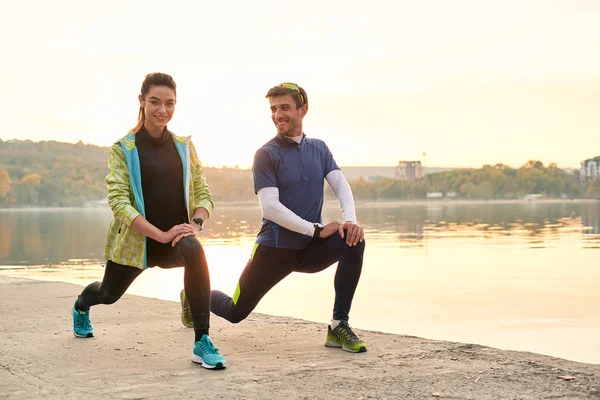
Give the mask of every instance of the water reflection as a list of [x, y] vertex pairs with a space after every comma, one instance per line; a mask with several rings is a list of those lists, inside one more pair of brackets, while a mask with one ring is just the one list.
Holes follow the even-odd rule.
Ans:
[[[558, 240], [567, 236], [580, 237], [584, 248], [598, 248], [600, 244], [600, 204], [596, 202], [582, 202], [566, 201], [557, 203], [528, 203], [524, 202], [506, 203], [405, 203], [361, 204], [357, 205], [357, 213], [369, 239], [380, 246], [423, 247], [436, 240], [473, 239], [487, 240], [499, 244], [525, 244], [532, 248], [551, 246]], [[89, 209], [0, 210], [0, 265], [37, 265], [101, 263], [106, 231], [111, 218], [110, 210], [106, 208]], [[218, 207], [203, 233], [204, 239], [213, 244], [239, 246], [242, 241], [255, 237], [261, 223], [260, 209], [255, 202], [245, 205], [222, 205]], [[326, 204], [323, 215], [325, 221], [341, 218], [336, 204]]]
[[526, 244], [533, 248], [541, 248], [554, 245], [552, 243], [567, 235], [581, 237], [584, 248], [595, 248], [600, 242], [600, 204], [596, 202], [580, 202], [567, 201], [558, 203], [544, 202], [539, 203], [517, 202], [495, 203], [462, 203], [458, 202], [419, 204], [404, 203], [364, 205], [358, 207], [358, 213], [369, 238], [379, 240], [381, 245], [394, 245], [402, 247], [427, 247], [428, 241], [444, 239], [483, 239], [500, 244]]

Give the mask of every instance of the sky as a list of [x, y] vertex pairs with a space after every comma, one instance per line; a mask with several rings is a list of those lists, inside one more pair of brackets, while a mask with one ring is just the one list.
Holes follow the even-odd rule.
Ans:
[[0, 131], [0, 139], [56, 140], [109, 146], [135, 126], [139, 104], [137, 98], [144, 75], [155, 70], [171, 74], [177, 82], [177, 108], [168, 128], [180, 135], [191, 135], [204, 165], [250, 167], [256, 149], [276, 134], [265, 95], [269, 88], [285, 81], [296, 82], [307, 90], [310, 108], [304, 120], [304, 133], [327, 142], [339, 166], [394, 166], [401, 160], [421, 160], [426, 166], [471, 167], [500, 163], [517, 167], [532, 159], [578, 169], [582, 160], [600, 155], [600, 0], [458, 0], [284, 1], [105, 1], [101, 2], [6, 0], [0, 2], [0, 71], [4, 79], [0, 105], [4, 129]]

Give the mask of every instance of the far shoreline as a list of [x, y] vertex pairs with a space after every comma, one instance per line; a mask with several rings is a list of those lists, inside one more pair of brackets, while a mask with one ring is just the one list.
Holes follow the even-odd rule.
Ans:
[[365, 206], [374, 205], [379, 206], [406, 205], [452, 205], [491, 204], [529, 204], [533, 205], [538, 204], [563, 204], [580, 203], [584, 204], [591, 203], [600, 203], [599, 199], [580, 198], [582, 199], [537, 199], [533, 200], [523, 199], [491, 199], [487, 200], [451, 199], [439, 199], [399, 200], [381, 200], [369, 201], [365, 200], [361, 201], [356, 201], [356, 205]]
[[[480, 204], [484, 205], [489, 204], [529, 204], [533, 205], [540, 204], [585, 204], [600, 203], [600, 199], [590, 198], [558, 199], [552, 197], [547, 199], [491, 199], [487, 200], [481, 199], [434, 199], [400, 200], [391, 199], [381, 200], [355, 200], [356, 207], [369, 207], [367, 206], [389, 207], [399, 205], [407, 205], [411, 206], [424, 205], [476, 205]], [[48, 207], [32, 206], [0, 207], [0, 212], [13, 211], [59, 210], [68, 210], [97, 209], [108, 208], [107, 202], [99, 202], [86, 205], [78, 206], [52, 206]], [[259, 207], [258, 200], [245, 200], [241, 201], [216, 201], [216, 208], [227, 207]], [[329, 206], [338, 204], [336, 199], [326, 199], [323, 204]]]

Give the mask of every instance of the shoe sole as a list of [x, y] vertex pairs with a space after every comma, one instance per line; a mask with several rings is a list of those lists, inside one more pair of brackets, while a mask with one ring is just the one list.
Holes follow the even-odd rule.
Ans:
[[341, 348], [343, 347], [341, 343], [336, 341], [328, 340], [325, 342], [325, 346], [327, 347], [336, 348]]
[[224, 369], [226, 368], [226, 364], [221, 363], [217, 363], [214, 367], [210, 365], [205, 363], [202, 357], [195, 355], [197, 354], [192, 354], [192, 362], [193, 362], [197, 364], [201, 364], [201, 366], [207, 369], [212, 369], [217, 370]]
[[88, 333], [88, 334], [84, 336], [85, 335], [76, 334], [78, 333], [73, 332], [74, 336], [80, 338], [90, 338], [94, 337], [93, 333]]
[[187, 324], [184, 319], [184, 312], [185, 296], [185, 292], [182, 290], [180, 293], [180, 301], [182, 309], [181, 316], [181, 321], [184, 326], [188, 328], [192, 328], [195, 326], [192, 324]]
[[334, 348], [343, 348], [341, 349], [348, 352], [355, 353], [366, 352], [367, 350], [366, 346], [362, 346], [358, 349], [352, 349], [336, 341], [327, 340], [325, 343], [326, 348], [327, 347]]

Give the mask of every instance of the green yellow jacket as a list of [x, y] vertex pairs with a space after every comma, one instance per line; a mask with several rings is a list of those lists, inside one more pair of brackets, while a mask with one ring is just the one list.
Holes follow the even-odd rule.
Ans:
[[[141, 174], [139, 157], [135, 142], [135, 134], [129, 134], [120, 140], [111, 147], [109, 159], [109, 174], [106, 178], [108, 189], [108, 203], [113, 213], [113, 217], [108, 230], [104, 254], [105, 259], [121, 264], [143, 269], [147, 268], [146, 237], [132, 229], [131, 225], [135, 218], [140, 214], [145, 217], [145, 211], [143, 193], [141, 185]], [[196, 209], [200, 207], [205, 208], [211, 214], [214, 207], [213, 199], [204, 176], [204, 169], [198, 157], [190, 137], [181, 137], [171, 134], [183, 165], [183, 172], [184, 192], [189, 220], [193, 217]]]

